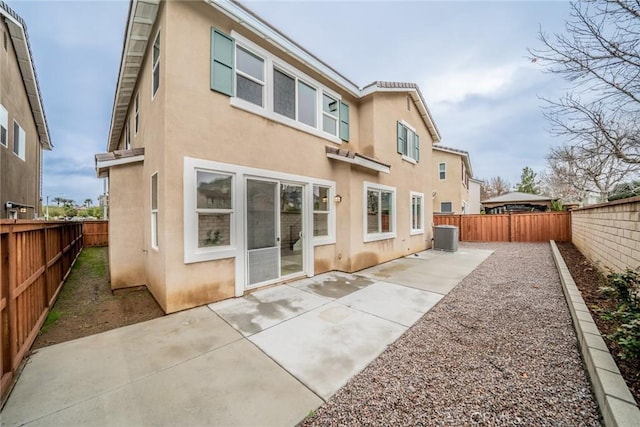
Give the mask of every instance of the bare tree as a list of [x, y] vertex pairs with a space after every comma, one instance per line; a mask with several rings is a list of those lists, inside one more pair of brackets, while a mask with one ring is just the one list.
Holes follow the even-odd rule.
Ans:
[[501, 177], [497, 176], [498, 177], [493, 177], [487, 180], [483, 180], [483, 184], [481, 186], [481, 200], [486, 200], [491, 198], [496, 197], [509, 192], [511, 187], [510, 183]]
[[[586, 150], [579, 146], [564, 146], [557, 148], [552, 148], [547, 156], [547, 161], [549, 170], [545, 176], [547, 185], [551, 185], [555, 190], [561, 188], [568, 196], [573, 195], [579, 201], [584, 201], [589, 194], [596, 194], [599, 202], [606, 202], [609, 194], [617, 184], [621, 183], [636, 173], [638, 169], [638, 164], [627, 163], [610, 153], [606, 153], [590, 150]], [[555, 196], [562, 197], [557, 190]], [[574, 189], [573, 194], [567, 189]]]
[[[561, 75], [573, 85], [570, 91], [558, 100], [548, 100], [545, 115], [551, 123], [551, 132], [568, 138], [572, 145], [579, 148], [581, 154], [595, 156], [612, 166], [627, 164], [640, 165], [640, 5], [637, 0], [580, 0], [571, 4], [571, 15], [565, 26], [565, 34], [548, 35], [540, 31], [539, 38], [543, 44], [543, 49], [529, 49], [533, 62], [539, 61], [549, 72]], [[613, 163], [612, 156], [620, 161]]]

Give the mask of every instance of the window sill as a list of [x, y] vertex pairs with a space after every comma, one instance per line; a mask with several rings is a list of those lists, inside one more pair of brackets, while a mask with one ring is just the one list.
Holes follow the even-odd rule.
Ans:
[[366, 243], [396, 238], [396, 233], [394, 232], [390, 232], [386, 233], [374, 234], [366, 234], [363, 241]]
[[225, 248], [217, 250], [209, 250], [197, 249], [187, 253], [185, 253], [184, 259], [184, 263], [187, 264], [201, 262], [212, 261], [221, 259], [234, 258], [237, 256], [237, 252], [236, 248], [230, 247]]
[[421, 235], [424, 234], [424, 229], [419, 229], [417, 230], [411, 230], [410, 233], [411, 236]]
[[313, 242], [313, 246], [317, 246], [330, 245], [337, 243], [335, 237], [323, 236], [325, 237], [314, 237]]
[[419, 162], [414, 159], [405, 155], [402, 155], [402, 160], [415, 165]]
[[335, 136], [333, 136], [310, 126], [301, 123], [265, 109], [249, 102], [243, 100], [236, 97], [230, 97], [230, 105], [234, 107], [260, 116], [298, 130], [321, 138], [340, 145], [342, 144], [342, 140]]

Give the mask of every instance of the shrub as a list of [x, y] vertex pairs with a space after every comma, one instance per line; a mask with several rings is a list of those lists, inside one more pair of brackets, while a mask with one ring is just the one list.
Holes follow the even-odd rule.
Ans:
[[618, 300], [618, 307], [616, 311], [608, 315], [607, 317], [620, 319], [621, 324], [614, 333], [607, 337], [617, 342], [622, 349], [620, 356], [624, 359], [631, 359], [636, 357], [640, 357], [640, 271], [628, 269], [622, 273], [611, 274], [607, 278], [611, 288], [615, 289], [615, 293]]

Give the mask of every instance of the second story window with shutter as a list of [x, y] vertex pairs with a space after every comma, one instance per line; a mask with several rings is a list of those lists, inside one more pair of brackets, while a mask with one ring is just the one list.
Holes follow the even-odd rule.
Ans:
[[397, 121], [397, 152], [403, 156], [403, 159], [413, 162], [419, 162], [420, 154], [420, 139], [414, 128], [413, 128], [403, 121]]

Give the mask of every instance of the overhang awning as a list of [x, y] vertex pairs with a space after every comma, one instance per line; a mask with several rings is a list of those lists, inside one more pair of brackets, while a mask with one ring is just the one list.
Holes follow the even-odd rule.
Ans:
[[106, 153], [95, 154], [96, 172], [98, 177], [103, 178], [108, 176], [109, 167], [144, 161], [144, 148], [133, 148], [135, 149], [123, 150], [118, 150]]
[[379, 172], [390, 173], [390, 165], [383, 163], [376, 159], [359, 154], [353, 151], [326, 146], [326, 154], [328, 158], [334, 159], [359, 166]]

